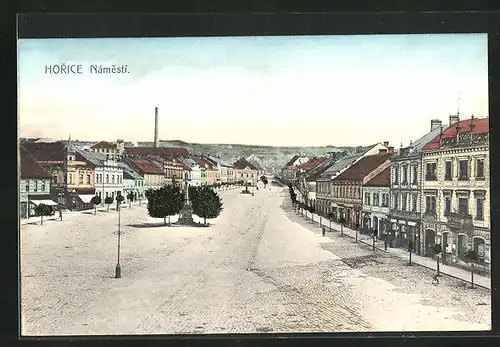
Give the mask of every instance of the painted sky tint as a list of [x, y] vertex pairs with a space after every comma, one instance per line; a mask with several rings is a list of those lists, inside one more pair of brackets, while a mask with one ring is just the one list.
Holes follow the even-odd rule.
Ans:
[[[430, 119], [436, 118], [448, 122], [448, 115], [457, 111], [457, 97], [459, 89], [461, 118], [488, 117], [487, 36], [482, 34], [454, 35], [307, 36], [285, 37], [81, 39], [24, 39], [19, 41], [19, 120], [21, 136], [36, 136], [60, 139], [69, 137], [82, 140], [100, 140], [153, 141], [154, 107], [159, 105], [160, 139], [207, 143], [233, 143], [310, 146], [319, 145], [365, 145], [386, 140], [397, 146], [418, 138], [430, 129]], [[128, 64], [130, 73], [126, 75], [90, 75], [87, 70], [90, 64]], [[84, 75], [45, 75], [45, 65], [64, 63], [83, 64]]]

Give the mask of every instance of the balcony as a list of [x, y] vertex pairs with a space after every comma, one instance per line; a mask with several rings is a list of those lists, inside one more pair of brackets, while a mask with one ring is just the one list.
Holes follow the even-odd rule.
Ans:
[[437, 218], [436, 212], [434, 211], [428, 211], [424, 213], [423, 214], [423, 219], [430, 221], [435, 221]]
[[395, 209], [391, 209], [390, 211], [390, 215], [395, 218], [401, 219], [416, 220], [420, 219], [420, 214], [419, 212], [411, 211], [404, 211]]
[[457, 228], [461, 229], [465, 231], [469, 229], [472, 229], [473, 225], [473, 219], [472, 215], [468, 214], [460, 213], [450, 213], [447, 215], [448, 225], [452, 228]]

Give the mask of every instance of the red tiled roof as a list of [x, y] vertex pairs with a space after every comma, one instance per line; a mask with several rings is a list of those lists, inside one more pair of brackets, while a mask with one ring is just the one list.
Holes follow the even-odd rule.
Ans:
[[197, 163], [200, 167], [205, 168], [209, 170], [213, 170], [214, 168], [212, 163], [204, 158], [198, 157], [193, 157], [193, 158]]
[[394, 152], [372, 155], [364, 157], [350, 167], [341, 174], [333, 180], [361, 180], [395, 154]]
[[372, 187], [389, 187], [390, 185], [390, 166], [389, 166], [371, 179], [371, 180], [366, 183], [365, 186]]
[[254, 170], [258, 171], [258, 169], [252, 164], [242, 157], [243, 158], [241, 158], [233, 164], [233, 167], [239, 170], [243, 170], [247, 167], [248, 167], [252, 170]]
[[299, 155], [295, 155], [285, 164], [285, 168], [286, 167], [292, 166], [295, 161], [301, 156]]
[[306, 170], [307, 171], [311, 170], [316, 167], [323, 162], [329, 158], [321, 157], [319, 158], [313, 158], [304, 163], [297, 166], [298, 169]]
[[191, 167], [186, 163], [182, 160], [178, 160], [179, 165], [181, 165], [183, 169], [183, 170], [188, 171], [192, 171]]
[[106, 141], [101, 141], [91, 146], [90, 148], [101, 149], [114, 149], [117, 147], [116, 144], [113, 144]]
[[27, 152], [29, 152], [38, 162], [43, 161], [63, 161], [65, 156], [65, 147], [63, 143], [59, 141], [60, 142], [46, 143], [24, 143], [23, 145]]
[[23, 145], [21, 145], [20, 150], [21, 178], [24, 179], [34, 178], [41, 179], [50, 179], [51, 177], [50, 173], [41, 167], [33, 156], [25, 149]]
[[164, 157], [166, 156], [175, 157], [180, 156], [185, 157], [190, 155], [188, 150], [184, 148], [176, 147], [128, 147], [124, 149], [124, 154], [141, 155], [156, 155]]
[[[432, 141], [425, 145], [423, 149], [426, 150], [439, 149], [440, 147], [441, 139], [452, 138], [457, 137], [457, 128], [456, 130], [457, 123], [455, 123], [444, 130], [442, 134], [436, 136]], [[479, 119], [474, 119], [473, 121], [474, 127], [472, 133], [474, 134], [489, 133], [489, 118], [481, 118]], [[466, 119], [458, 122], [460, 128], [460, 132], [471, 132], [470, 125], [471, 119]]]
[[143, 174], [164, 174], [164, 170], [163, 170], [156, 165], [155, 164], [152, 160], [141, 158], [128, 158], [124, 160], [125, 164], [132, 166], [138, 170]]

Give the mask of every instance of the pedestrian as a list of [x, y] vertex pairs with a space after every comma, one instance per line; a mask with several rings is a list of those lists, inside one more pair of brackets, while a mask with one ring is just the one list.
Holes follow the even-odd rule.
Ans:
[[387, 250], [388, 244], [387, 238], [385, 238], [384, 241], [384, 250]]
[[322, 228], [322, 236], [324, 237], [325, 236], [326, 228], [324, 225]]

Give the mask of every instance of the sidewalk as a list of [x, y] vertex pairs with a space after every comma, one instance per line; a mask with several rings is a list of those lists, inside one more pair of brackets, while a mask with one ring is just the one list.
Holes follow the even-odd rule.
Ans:
[[[89, 209], [77, 211], [63, 210], [62, 217], [64, 222], [66, 218], [70, 217], [84, 213], [94, 213], [94, 208]], [[26, 218], [20, 219], [20, 226], [31, 224], [35, 224], [39, 225], [41, 220], [40, 216], [34, 216], [27, 219]], [[45, 222], [50, 220], [54, 220], [59, 221], [60, 217], [59, 216], [59, 211], [57, 210], [53, 216], [44, 216], [43, 220], [45, 224]], [[147, 201], [143, 200], [141, 205], [140, 202], [132, 202], [132, 207], [147, 207]], [[107, 212], [107, 205], [103, 206], [97, 206], [97, 212]], [[116, 203], [110, 205], [109, 211], [116, 211]], [[125, 203], [121, 205], [121, 209], [129, 209], [129, 203]]]
[[[439, 268], [441, 274], [460, 279], [466, 282], [470, 282], [472, 272], [440, 263]], [[375, 247], [376, 249], [409, 261], [409, 254], [406, 250], [399, 248], [390, 248], [384, 249], [384, 244], [380, 242], [376, 242]], [[425, 257], [412, 253], [412, 263], [436, 271], [436, 260], [431, 258]], [[305, 211], [303, 217], [319, 226], [321, 217], [322, 224], [320, 225], [327, 227], [327, 232], [331, 222], [327, 219]], [[474, 273], [474, 284], [491, 290], [491, 278]], [[358, 242], [373, 247], [373, 242], [372, 237], [358, 233]], [[355, 239], [356, 235], [356, 231], [344, 226], [343, 229], [343, 235]], [[341, 228], [341, 225], [332, 221], [331, 224], [332, 231], [340, 232]], [[299, 212], [295, 212], [300, 216], [303, 215]]]

